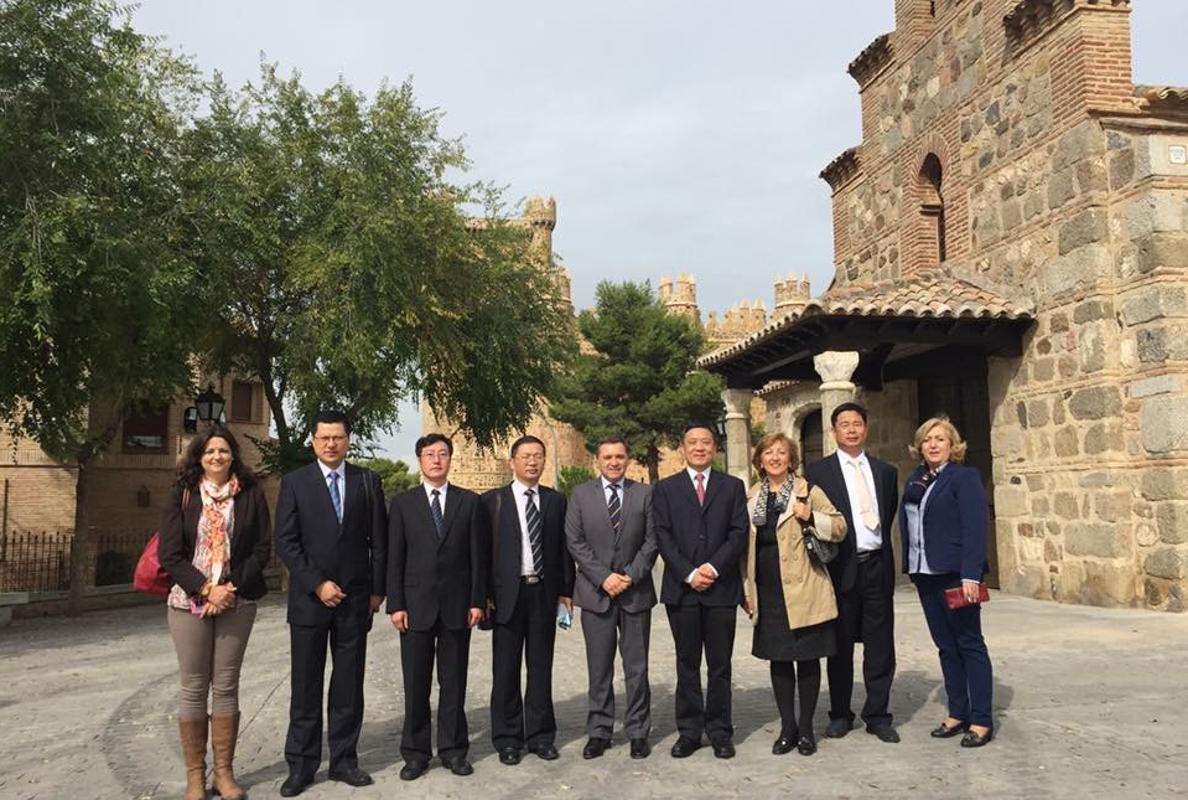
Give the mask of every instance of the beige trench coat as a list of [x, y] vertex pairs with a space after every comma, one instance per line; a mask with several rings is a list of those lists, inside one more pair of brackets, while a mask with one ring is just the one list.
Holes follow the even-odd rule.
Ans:
[[[838, 611], [832, 583], [826, 568], [813, 562], [804, 545], [800, 521], [792, 515], [794, 502], [780, 516], [776, 533], [780, 567], [787, 615], [790, 628], [795, 629], [821, 623], [836, 618]], [[818, 537], [829, 541], [841, 542], [847, 533], [844, 517], [830, 502], [820, 487], [814, 486], [809, 497], [809, 503]], [[755, 607], [758, 600], [755, 582], [756, 530], [752, 522], [749, 530], [747, 551], [743, 564], [744, 590], [753, 608], [752, 621], [757, 624], [759, 614], [766, 610]], [[794, 479], [793, 497], [803, 497], [807, 488], [805, 480], [797, 475]], [[749, 493], [748, 520], [753, 519], [759, 487], [758, 483]]]

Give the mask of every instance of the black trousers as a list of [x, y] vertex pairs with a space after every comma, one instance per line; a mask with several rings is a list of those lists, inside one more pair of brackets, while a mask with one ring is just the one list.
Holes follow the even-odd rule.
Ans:
[[[534, 747], [555, 743], [556, 729], [552, 691], [552, 674], [556, 629], [557, 597], [546, 594], [543, 583], [520, 585], [514, 610], [506, 624], [496, 623], [493, 630], [493, 682], [490, 706], [491, 712], [492, 739], [496, 749]], [[522, 692], [521, 675], [525, 660], [527, 665], [527, 683]]]
[[[676, 652], [677, 684], [675, 699], [676, 724], [680, 735], [701, 742], [703, 731], [713, 743], [731, 742], [733, 735], [731, 700], [731, 660], [734, 642], [737, 610], [735, 605], [721, 607], [691, 604], [687, 605], [665, 605], [673, 634]], [[703, 697], [701, 683], [701, 666], [703, 652], [707, 669], [706, 691]]]
[[893, 597], [885, 588], [893, 578], [885, 573], [891, 568], [888, 560], [879, 555], [856, 564], [855, 582], [850, 591], [837, 594], [839, 613], [837, 629], [838, 653], [826, 661], [830, 698], [830, 719], [853, 720], [851, 701], [854, 679], [854, 644], [860, 641], [863, 645], [863, 676], [867, 698], [860, 715], [867, 725], [891, 725], [892, 717], [889, 708], [890, 693], [895, 667]]
[[436, 659], [438, 683], [438, 754], [444, 760], [465, 756], [468, 751], [468, 729], [464, 706], [466, 692], [470, 638], [470, 628], [452, 629], [444, 627], [439, 619], [432, 629], [421, 631], [408, 631], [400, 635], [402, 670], [405, 694], [405, 712], [400, 749], [403, 759], [410, 763], [428, 762], [432, 755], [430, 697], [434, 665]]
[[285, 746], [285, 757], [291, 771], [312, 779], [320, 766], [323, 729], [322, 704], [327, 644], [333, 661], [327, 705], [330, 769], [337, 771], [357, 767], [357, 749], [364, 711], [363, 680], [370, 616], [365, 608], [338, 606], [328, 624], [316, 626], [290, 625], [291, 659], [291, 687], [290, 720]]

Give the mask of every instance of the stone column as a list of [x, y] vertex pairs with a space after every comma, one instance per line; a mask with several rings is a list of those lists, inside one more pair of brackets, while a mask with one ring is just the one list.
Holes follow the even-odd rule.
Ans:
[[750, 480], [750, 408], [754, 393], [749, 389], [727, 389], [722, 392], [726, 411], [725, 421], [726, 435], [726, 468], [728, 473], [739, 478], [749, 486]]
[[850, 351], [827, 351], [814, 357], [814, 368], [823, 380], [820, 387], [823, 439], [823, 455], [828, 456], [836, 450], [836, 444], [828, 428], [823, 427], [829, 424], [833, 410], [839, 405], [855, 398], [856, 386], [850, 379], [859, 362], [859, 353]]

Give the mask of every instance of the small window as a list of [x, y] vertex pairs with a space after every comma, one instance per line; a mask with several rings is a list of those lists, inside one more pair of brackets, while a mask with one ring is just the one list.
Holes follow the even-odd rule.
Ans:
[[924, 263], [928, 266], [935, 266], [947, 260], [946, 226], [945, 211], [942, 191], [943, 171], [939, 158], [931, 152], [924, 160], [919, 176], [921, 195], [920, 213], [924, 220], [923, 240], [921, 244], [925, 251]]
[[231, 421], [240, 422], [256, 422], [254, 384], [248, 381], [234, 380], [232, 386], [230, 416]]
[[145, 453], [158, 454], [166, 452], [166, 439], [168, 431], [168, 404], [155, 408], [143, 408], [128, 413], [125, 417], [123, 425], [123, 452], [128, 453]]

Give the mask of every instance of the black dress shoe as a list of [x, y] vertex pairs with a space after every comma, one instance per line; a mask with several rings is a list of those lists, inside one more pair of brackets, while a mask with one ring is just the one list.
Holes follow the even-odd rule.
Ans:
[[300, 795], [312, 782], [312, 780], [308, 780], [303, 776], [297, 773], [290, 773], [280, 788], [280, 793], [282, 797], [294, 797]]
[[716, 758], [723, 759], [729, 759], [734, 757], [736, 753], [734, 745], [729, 740], [724, 742], [712, 743], [713, 754]]
[[893, 727], [884, 724], [882, 725], [868, 726], [866, 729], [867, 733], [874, 735], [883, 742], [888, 743], [896, 743], [900, 742], [900, 737]]
[[609, 739], [598, 737], [591, 737], [583, 748], [582, 755], [584, 759], [594, 759], [602, 756], [611, 744]]
[[373, 784], [373, 780], [369, 774], [356, 766], [340, 770], [332, 770], [328, 772], [328, 776], [329, 780], [345, 783], [353, 787], [360, 787]]
[[854, 725], [850, 719], [831, 719], [826, 729], [825, 734], [826, 738], [841, 738], [847, 735]]
[[527, 751], [536, 755], [543, 760], [550, 761], [555, 760], [559, 758], [559, 752], [553, 743], [545, 743], [528, 747]]
[[934, 738], [950, 738], [968, 730], [968, 722], [961, 722], [954, 726], [950, 727], [946, 725], [943, 722], [930, 732], [930, 736]]
[[650, 743], [645, 736], [640, 738], [634, 738], [630, 740], [630, 757], [633, 759], [645, 759], [650, 755], [651, 751]]
[[701, 747], [701, 742], [680, 735], [673, 745], [670, 752], [672, 757], [677, 758], [685, 758], [691, 755]]
[[499, 748], [498, 754], [500, 762], [505, 765], [515, 765], [519, 764], [522, 758], [522, 751], [518, 748], [511, 746]]
[[772, 745], [772, 755], [783, 755], [788, 753], [796, 747], [796, 735], [790, 736], [781, 735]]
[[426, 761], [407, 762], [401, 769], [399, 775], [400, 779], [406, 781], [412, 781], [424, 775], [429, 769], [429, 763]]
[[462, 756], [458, 756], [452, 759], [442, 759], [442, 765], [451, 771], [455, 776], [468, 776], [474, 773], [473, 767], [466, 757]]
[[797, 743], [797, 749], [800, 754], [804, 756], [809, 756], [814, 754], [817, 750], [816, 739], [811, 735], [805, 735], [800, 737]]
[[989, 743], [993, 737], [993, 728], [989, 728], [984, 735], [979, 735], [971, 730], [967, 732], [960, 742], [961, 747], [973, 748], [981, 747]]

